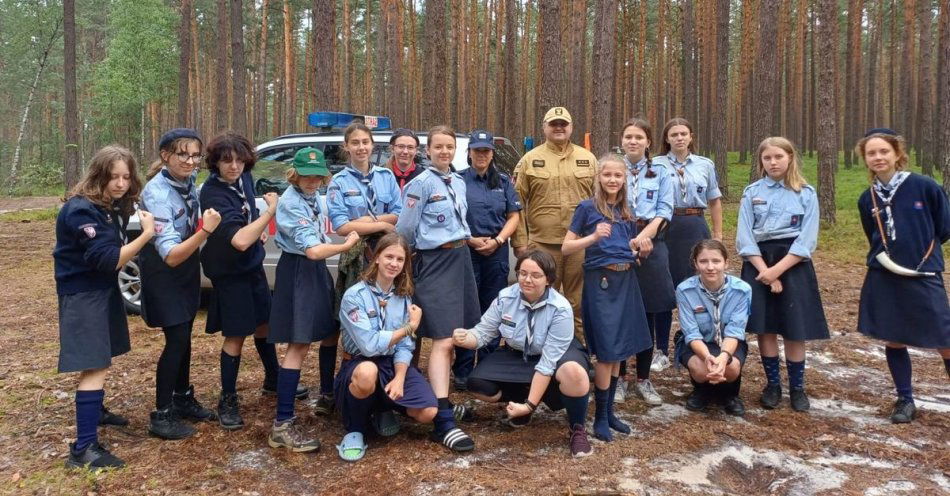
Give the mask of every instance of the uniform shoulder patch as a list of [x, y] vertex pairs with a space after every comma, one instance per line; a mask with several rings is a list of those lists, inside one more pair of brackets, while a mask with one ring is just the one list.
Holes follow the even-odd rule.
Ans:
[[545, 167], [545, 161], [542, 159], [534, 159], [536, 160], [532, 160], [532, 167]]
[[87, 238], [92, 239], [96, 237], [97, 233], [95, 228], [96, 224], [90, 223], [79, 226], [79, 229], [85, 234]]
[[354, 323], [359, 321], [359, 310], [354, 308], [354, 309], [349, 312], [348, 315], [349, 320]]
[[582, 160], [576, 160], [576, 165], [582, 167], [589, 167], [590, 165], [590, 160], [584, 159]]

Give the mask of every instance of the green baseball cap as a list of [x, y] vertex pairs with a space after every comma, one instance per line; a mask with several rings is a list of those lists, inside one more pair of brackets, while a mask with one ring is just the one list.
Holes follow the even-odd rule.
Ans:
[[306, 147], [299, 150], [295, 153], [292, 165], [296, 170], [299, 175], [304, 176], [330, 176], [323, 153], [318, 149], [311, 147]]

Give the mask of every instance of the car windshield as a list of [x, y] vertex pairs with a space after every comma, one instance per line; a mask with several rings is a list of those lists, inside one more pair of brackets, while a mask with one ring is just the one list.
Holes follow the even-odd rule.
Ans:
[[[343, 158], [342, 145], [325, 143], [315, 144], [300, 143], [280, 146], [259, 151], [260, 155], [253, 171], [255, 179], [255, 190], [258, 195], [273, 191], [282, 194], [288, 186], [285, 176], [286, 172], [291, 166], [295, 154], [299, 149], [309, 146], [313, 146], [323, 151], [331, 175], [342, 170], [348, 162]], [[325, 187], [320, 190], [320, 194], [325, 194]]]

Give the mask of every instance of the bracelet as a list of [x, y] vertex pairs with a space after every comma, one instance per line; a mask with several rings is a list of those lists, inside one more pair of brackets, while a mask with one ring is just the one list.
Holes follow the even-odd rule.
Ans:
[[406, 335], [412, 339], [416, 339], [415, 331], [410, 323], [406, 323], [404, 327], [406, 331]]
[[727, 354], [728, 356], [729, 354], [729, 359], [726, 364], [727, 365], [728, 365], [732, 363], [734, 357], [733, 354], [725, 350], [722, 350], [722, 352]]
[[204, 227], [202, 225], [201, 230], [203, 231], [210, 235], [212, 234], [212, 231], [209, 231]]
[[501, 241], [499, 237], [496, 237], [492, 240], [494, 240], [499, 247], [505, 243]]
[[524, 404], [528, 406], [533, 413], [537, 408], [538, 405], [535, 404], [530, 401], [530, 399], [526, 399], [524, 403]]

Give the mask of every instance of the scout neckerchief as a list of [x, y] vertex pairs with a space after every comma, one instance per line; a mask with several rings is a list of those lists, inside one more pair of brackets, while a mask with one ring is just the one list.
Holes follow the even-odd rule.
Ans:
[[372, 184], [372, 180], [374, 173], [372, 169], [372, 165], [368, 165], [369, 170], [367, 175], [363, 175], [359, 170], [352, 166], [348, 166], [347, 169], [366, 189], [364, 199], [367, 205], [369, 215], [374, 221], [377, 220], [377, 216], [375, 212], [376, 204], [376, 196]]
[[211, 177], [212, 177], [225, 185], [228, 189], [236, 194], [242, 202], [242, 213], [248, 225], [251, 221], [251, 208], [245, 192], [242, 177], [239, 177], [236, 183], [229, 183], [216, 173], [212, 173]]
[[450, 172], [443, 174], [434, 166], [429, 169], [445, 183], [448, 194], [453, 204], [455, 214], [458, 220], [460, 225], [465, 224], [461, 212], [461, 208], [459, 201], [455, 192], [451, 185], [452, 181], [452, 173]]
[[111, 206], [111, 213], [112, 219], [118, 232], [118, 236], [124, 246], [128, 241], [127, 230], [128, 220], [129, 220], [127, 216], [122, 215], [121, 207], [119, 201], [114, 201]]
[[[370, 290], [372, 292], [376, 310], [380, 318], [380, 331], [385, 330], [387, 314], [387, 309], [388, 301], [395, 295], [395, 282], [394, 282], [389, 291], [384, 291], [375, 283], [366, 283], [366, 285]], [[408, 298], [404, 298], [404, 315], [408, 320]]]
[[199, 208], [197, 195], [195, 191], [195, 180], [196, 174], [190, 175], [186, 182], [180, 181], [173, 176], [167, 168], [164, 168], [160, 171], [166, 180], [179, 195], [186, 206], [186, 214], [188, 217], [188, 226], [189, 231], [186, 237], [196, 232], [199, 214]]
[[398, 181], [399, 187], [401, 191], [409, 180], [410, 176], [416, 169], [416, 164], [414, 160], [411, 161], [409, 167], [402, 171], [395, 161], [394, 157], [390, 168], [393, 173]]
[[722, 286], [717, 291], [709, 291], [700, 280], [699, 286], [700, 292], [711, 302], [713, 307], [710, 312], [712, 317], [714, 329], [714, 340], [717, 346], [721, 346], [722, 336], [720, 308], [720, 304], [727, 291], [728, 287], [727, 280], [724, 279]]
[[636, 165], [632, 164], [625, 155], [624, 160], [627, 166], [628, 170], [632, 177], [631, 188], [631, 198], [633, 198], [635, 205], [638, 201], [639, 187], [638, 183], [639, 181], [639, 172], [642, 165], [646, 163], [646, 159], [642, 158]]
[[685, 203], [687, 199], [687, 185], [685, 175], [686, 162], [688, 162], [690, 156], [681, 164], [677, 161], [675, 155], [671, 152], [668, 156], [679, 180], [682, 200]]
[[546, 288], [539, 299], [534, 303], [529, 303], [525, 298], [523, 293], [521, 293], [521, 305], [527, 309], [528, 311], [527, 327], [523, 350], [523, 357], [526, 362], [530, 347], [533, 341], [535, 320], [537, 316], [537, 311], [545, 306], [549, 288]]
[[[911, 174], [905, 171], [897, 171], [886, 186], [876, 179], [872, 185], [873, 192], [871, 198], [873, 207], [872, 214], [877, 222], [878, 227], [885, 253], [889, 256], [888, 238], [893, 241], [896, 241], [896, 229], [892, 212], [891, 207], [894, 197], [898, 188]], [[935, 240], [931, 239], [930, 246], [917, 266], [915, 270], [919, 271], [923, 265], [932, 253], [935, 246]], [[878, 206], [876, 198], [880, 198], [884, 206], [884, 213], [887, 217], [886, 224], [886, 233], [881, 221], [881, 208]]]
[[321, 244], [325, 244], [329, 242], [323, 229], [318, 224], [320, 210], [317, 201], [317, 197], [316, 193], [312, 195], [307, 195], [303, 190], [296, 186], [293, 187], [303, 200], [306, 205], [310, 207], [312, 219], [314, 223], [315, 230], [317, 234], [318, 239]]

